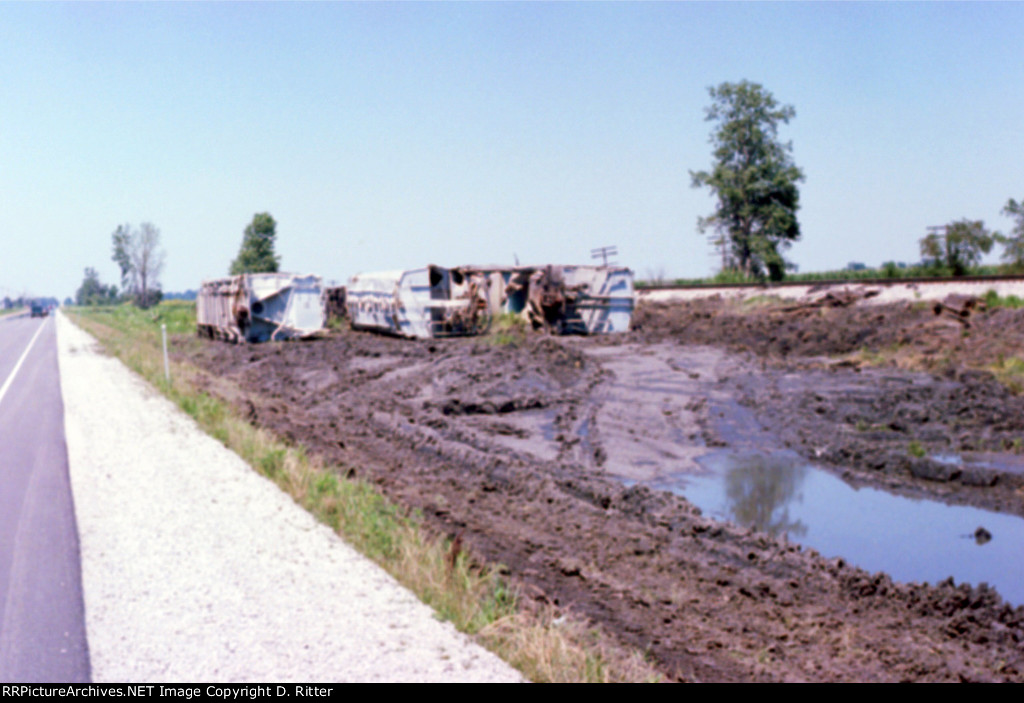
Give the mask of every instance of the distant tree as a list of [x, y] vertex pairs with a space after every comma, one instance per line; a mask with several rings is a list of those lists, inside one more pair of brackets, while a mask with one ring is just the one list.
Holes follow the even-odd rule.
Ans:
[[134, 271], [130, 251], [132, 247], [132, 233], [130, 224], [118, 225], [112, 236], [113, 246], [112, 260], [117, 263], [121, 274], [121, 287], [123, 291], [135, 290]]
[[139, 307], [147, 308], [159, 302], [161, 298], [159, 280], [164, 265], [165, 253], [160, 247], [160, 231], [152, 223], [143, 222], [136, 234], [131, 252], [132, 265], [137, 281], [135, 291], [135, 302]]
[[75, 301], [77, 305], [93, 305], [112, 304], [117, 301], [117, 286], [108, 286], [101, 283], [98, 274], [94, 268], [88, 267], [85, 271], [85, 275], [82, 283], [77, 292]]
[[883, 263], [881, 268], [882, 276], [886, 278], [898, 278], [900, 275], [900, 267], [895, 261], [888, 261]]
[[162, 272], [166, 253], [160, 248], [160, 230], [149, 222], [143, 222], [137, 230], [127, 224], [118, 226], [112, 236], [113, 250], [112, 259], [118, 264], [121, 274], [121, 283], [126, 296], [130, 295], [134, 303], [139, 307], [145, 309], [159, 302], [161, 297], [159, 277]]
[[970, 268], [980, 262], [982, 255], [991, 251], [996, 239], [994, 234], [985, 228], [983, 221], [972, 221], [963, 219], [944, 226], [944, 233], [932, 232], [920, 240], [920, 252], [927, 266], [936, 271], [947, 272], [954, 276], [961, 276], [966, 274]]
[[1004, 248], [1001, 258], [1017, 270], [1024, 269], [1024, 199], [1019, 203], [1011, 198], [1003, 209], [1001, 213], [1016, 220], [1010, 235], [1004, 235], [998, 234], [994, 235]]
[[231, 265], [229, 274], [277, 272], [279, 268], [279, 259], [274, 250], [276, 235], [276, 222], [269, 213], [255, 214], [251, 223], [245, 228], [243, 240], [238, 255]]
[[709, 187], [718, 200], [714, 214], [698, 220], [698, 228], [702, 233], [712, 230], [715, 234], [714, 243], [721, 247], [724, 269], [732, 269], [751, 277], [762, 277], [767, 273], [774, 281], [782, 278], [787, 265], [780, 252], [799, 239], [800, 231], [796, 215], [799, 205], [798, 181], [803, 180], [803, 174], [791, 161], [792, 144], [778, 141], [778, 126], [789, 122], [796, 114], [792, 106], [780, 106], [771, 94], [759, 84], [743, 81], [739, 83], [725, 83], [708, 89], [713, 102], [706, 110], [706, 120], [718, 123], [708, 140], [713, 146], [714, 165], [710, 171], [691, 172], [692, 187]]

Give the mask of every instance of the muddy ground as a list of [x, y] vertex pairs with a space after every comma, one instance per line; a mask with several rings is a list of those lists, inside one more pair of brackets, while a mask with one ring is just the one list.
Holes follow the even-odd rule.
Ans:
[[[707, 681], [1024, 681], [1024, 607], [1012, 608], [985, 586], [900, 584], [779, 539], [705, 517], [683, 498], [643, 486], [664, 473], [700, 470], [696, 459], [711, 448], [754, 442], [794, 450], [856, 481], [1024, 514], [1024, 494], [1016, 463], [1024, 434], [1024, 402], [982, 369], [1001, 353], [1008, 359], [1024, 340], [1024, 313], [973, 310], [966, 325], [922, 306], [785, 309], [705, 301], [638, 308], [633, 332], [604, 338], [534, 336], [413, 341], [344, 330], [312, 342], [236, 346], [214, 342], [179, 342], [178, 352], [211, 373], [211, 388], [232, 398], [252, 421], [375, 483], [401, 504], [421, 511], [433, 529], [455, 536], [478, 558], [502, 563], [528, 603], [552, 604], [584, 616], [622, 643], [647, 652], [669, 679]], [[927, 458], [941, 452], [963, 452], [966, 462], [957, 466]]]

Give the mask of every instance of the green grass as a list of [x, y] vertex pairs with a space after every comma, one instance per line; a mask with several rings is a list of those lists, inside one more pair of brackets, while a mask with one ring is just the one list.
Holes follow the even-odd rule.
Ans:
[[[625, 651], [582, 623], [549, 611], [531, 612], [518, 607], [517, 597], [501, 574], [502, 566], [477, 563], [448, 539], [429, 534], [418, 514], [405, 511], [367, 482], [347, 477], [355, 473], [346, 466], [325, 466], [302, 447], [284, 444], [265, 430], [249, 425], [229, 404], [199, 388], [210, 381], [197, 383], [204, 374], [186, 363], [172, 362], [171, 383], [165, 382], [159, 328], [164, 323], [177, 348], [189, 344], [219, 344], [195, 339], [195, 303], [174, 301], [143, 311], [128, 305], [67, 310], [71, 318], [98, 339], [106, 349], [164, 393], [204, 429], [291, 496], [297, 502], [363, 554], [374, 560], [439, 614], [522, 671], [529, 679], [540, 682], [569, 682], [656, 681], [661, 677], [638, 653]], [[518, 323], [509, 322], [506, 334], [518, 334]]]
[[917, 458], [922, 458], [926, 455], [926, 451], [922, 445], [916, 440], [912, 440], [908, 445], [907, 451], [910, 456]]
[[1017, 296], [1013, 295], [1001, 297], [993, 290], [988, 290], [983, 297], [988, 308], [996, 308], [1003, 307], [1013, 309], [1018, 309], [1024, 306], [1024, 300]]
[[[787, 273], [783, 282], [794, 283], [828, 281], [854, 281], [912, 278], [930, 278], [941, 279], [953, 277], [950, 271], [929, 266], [913, 265], [900, 268], [890, 261], [881, 266], [853, 271], [844, 269], [840, 270], [798, 273]], [[752, 278], [738, 271], [727, 270], [719, 272], [713, 276], [701, 278], [676, 279], [673, 284], [685, 286], [710, 286], [726, 284], [741, 284], [758, 285], [767, 283], [766, 279]], [[991, 276], [1018, 273], [1006, 265], [984, 265], [970, 268], [966, 275], [977, 276]], [[636, 281], [636, 288], [643, 288], [659, 285], [653, 281]]]
[[495, 316], [488, 332], [482, 339], [489, 344], [500, 346], [515, 345], [522, 344], [526, 339], [528, 327], [527, 321], [520, 315], [506, 312]]
[[113, 306], [97, 306], [69, 308], [65, 312], [84, 314], [91, 318], [136, 337], [142, 336], [147, 341], [158, 338], [162, 324], [166, 324], [168, 335], [194, 335], [196, 330], [196, 303], [192, 301], [182, 301], [177, 300], [163, 302], [156, 306], [145, 310], [139, 309], [129, 302]]

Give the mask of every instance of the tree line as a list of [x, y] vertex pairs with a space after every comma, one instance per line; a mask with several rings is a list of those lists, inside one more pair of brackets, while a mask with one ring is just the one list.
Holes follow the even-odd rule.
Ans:
[[[75, 303], [79, 305], [105, 305], [130, 302], [143, 309], [153, 306], [164, 297], [159, 279], [164, 268], [165, 252], [160, 243], [161, 231], [149, 221], [135, 227], [129, 224], [119, 225], [112, 234], [112, 259], [119, 267], [121, 288], [102, 283], [95, 268], [87, 266], [83, 280], [75, 296]], [[277, 223], [269, 213], [257, 213], [244, 231], [238, 256], [230, 263], [229, 274], [275, 272], [279, 270], [279, 258], [275, 251], [276, 231]]]
[[[693, 188], [708, 187], [717, 201], [713, 214], [698, 219], [698, 232], [712, 235], [711, 242], [721, 256], [720, 276], [731, 279], [782, 280], [786, 271], [794, 268], [782, 255], [801, 235], [796, 213], [799, 207], [798, 183], [804, 179], [804, 174], [792, 161], [792, 143], [779, 141], [778, 129], [796, 116], [792, 105], [781, 105], [759, 84], [743, 81], [708, 88], [712, 103], [705, 111], [705, 119], [716, 123], [709, 140], [714, 150], [711, 170], [690, 172]], [[962, 219], [932, 229], [919, 241], [924, 269], [934, 275], [964, 275], [998, 244], [1003, 246], [1002, 258], [1011, 272], [1024, 272], [1024, 198], [1020, 203], [1011, 198], [1001, 213], [1016, 220], [1010, 235], [988, 230], [982, 221]]]
[[[779, 128], [795, 117], [795, 107], [781, 104], [761, 85], [744, 80], [708, 88], [712, 102], [705, 110], [705, 120], [716, 123], [709, 140], [714, 149], [711, 170], [690, 172], [692, 188], [709, 188], [717, 202], [713, 214], [698, 218], [698, 232], [709, 235], [721, 258], [720, 277], [749, 280], [780, 280], [795, 267], [782, 256], [801, 236], [797, 212], [799, 208], [799, 183], [806, 177], [792, 160], [792, 144], [779, 139]], [[962, 219], [931, 229], [919, 242], [924, 268], [935, 275], [964, 275], [998, 244], [1003, 247], [1002, 257], [1011, 272], [1024, 272], [1024, 203], [1011, 198], [1001, 212], [1016, 221], [1010, 235], [987, 229], [981, 220]], [[160, 230], [146, 221], [136, 228], [128, 224], [118, 226], [112, 236], [113, 257], [121, 273], [121, 291], [101, 283], [95, 270], [89, 267], [75, 299], [80, 305], [130, 300], [143, 309], [157, 303], [162, 296], [159, 280], [166, 256], [160, 246]], [[257, 213], [244, 231], [239, 253], [229, 266], [229, 274], [278, 272], [280, 260], [275, 251], [277, 221], [268, 213]]]
[[159, 303], [163, 296], [159, 280], [165, 262], [165, 253], [160, 244], [160, 230], [150, 222], [144, 222], [137, 227], [127, 224], [117, 226], [112, 236], [112, 260], [119, 266], [121, 289], [119, 293], [117, 286], [102, 283], [95, 268], [87, 266], [82, 283], [76, 293], [75, 303], [79, 305], [102, 305], [129, 301], [144, 309]]
[[997, 243], [1003, 247], [1001, 258], [1009, 272], [1018, 273], [1024, 272], [1024, 200], [1019, 203], [1011, 198], [1003, 208], [1002, 214], [1014, 219], [1015, 223], [1009, 235], [988, 229], [982, 220], [961, 219], [940, 227], [929, 228], [930, 232], [920, 240], [920, 250], [924, 267], [930, 272], [936, 275], [962, 276], [978, 265], [983, 255], [989, 253]]

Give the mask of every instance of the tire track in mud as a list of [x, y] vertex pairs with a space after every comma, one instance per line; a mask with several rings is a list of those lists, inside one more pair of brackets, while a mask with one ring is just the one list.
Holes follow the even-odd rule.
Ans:
[[203, 343], [191, 360], [237, 387], [233, 400], [249, 412], [250, 419], [374, 482], [401, 504], [421, 511], [434, 530], [463, 536], [463, 544], [478, 558], [502, 563], [529, 603], [550, 604], [582, 614], [620, 641], [647, 652], [669, 676], [687, 680], [1021, 680], [1024, 673], [1024, 608], [1005, 607], [994, 592], [949, 584], [937, 587], [897, 584], [768, 536], [709, 519], [682, 498], [638, 486], [627, 487], [609, 473], [685, 466], [705, 441], [718, 441], [706, 422], [711, 406], [735, 392], [721, 378], [757, 372], [757, 365], [717, 350], [673, 345], [640, 346], [637, 333], [610, 340], [540, 338], [501, 348], [472, 340], [413, 342], [345, 331], [316, 342], [240, 347]]
[[[760, 357], [760, 366], [721, 381], [726, 394], [753, 410], [783, 445], [857, 483], [1024, 516], [1024, 395], [1011, 393], [988, 369], [996, 359], [1012, 359], [1024, 345], [1024, 310], [983, 310], [956, 321], [937, 316], [932, 305], [905, 304], [813, 310], [770, 307], [759, 310], [712, 299], [685, 304], [643, 306], [637, 320], [647, 342], [672, 341], [688, 345], [713, 343]], [[885, 350], [894, 365], [902, 363], [927, 368], [930, 373], [889, 368], [870, 368], [849, 354], [859, 351], [871, 355]], [[933, 458], [953, 454], [961, 458], [959, 465]]]

